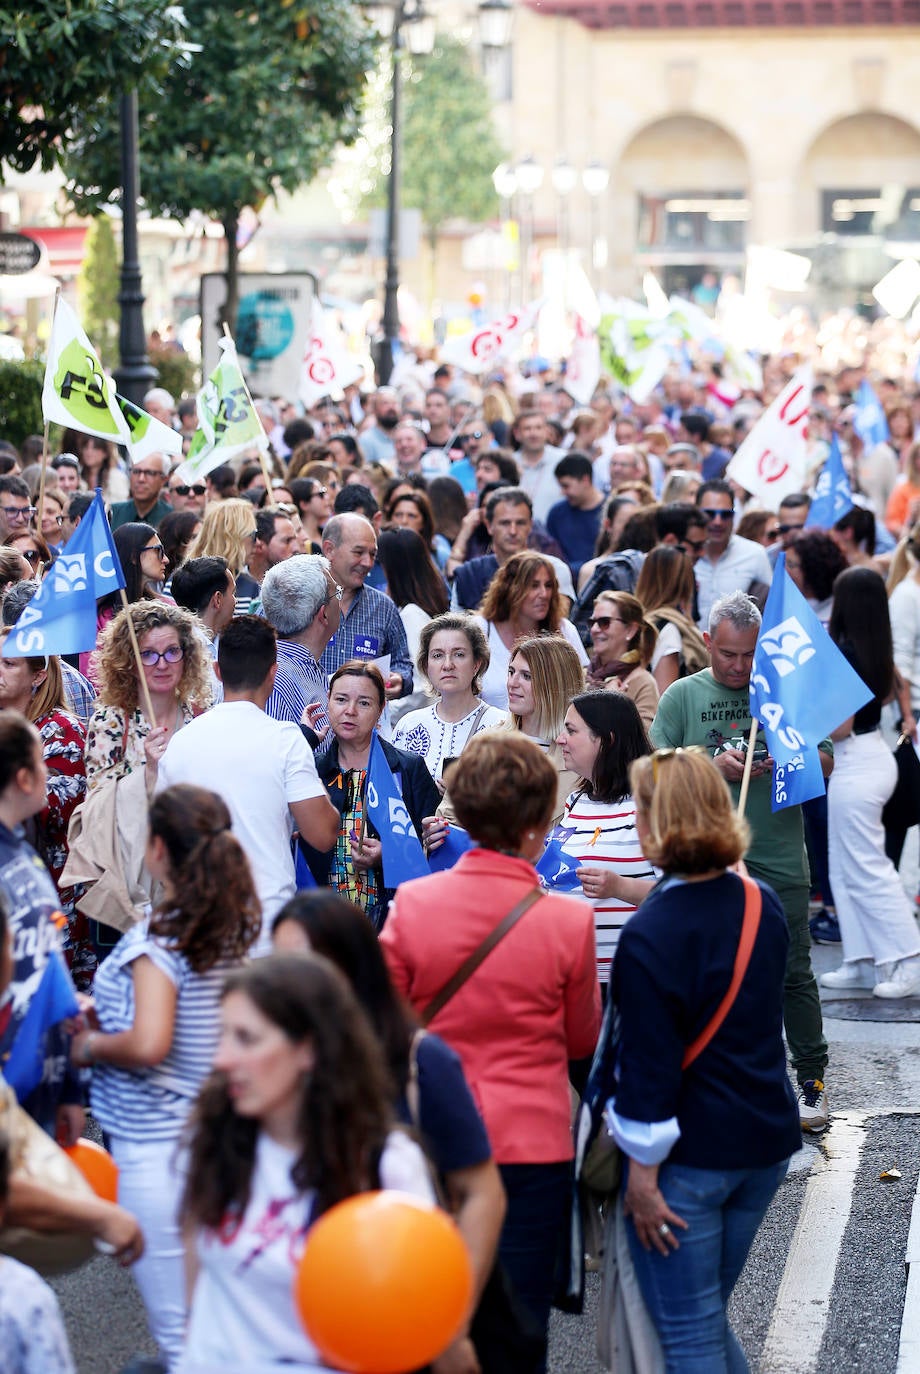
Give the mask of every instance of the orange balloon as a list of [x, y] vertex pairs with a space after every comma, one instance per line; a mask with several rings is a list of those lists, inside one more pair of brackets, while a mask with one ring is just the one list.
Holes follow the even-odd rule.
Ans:
[[66, 1148], [66, 1152], [98, 1196], [112, 1203], [117, 1202], [118, 1188], [118, 1167], [110, 1154], [98, 1144], [89, 1139], [81, 1137], [74, 1145]]
[[470, 1307], [473, 1283], [468, 1253], [456, 1224], [442, 1211], [396, 1191], [376, 1191], [355, 1196], [330, 1209], [310, 1231], [295, 1280], [295, 1297], [306, 1331], [324, 1359], [335, 1367], [359, 1374], [404, 1374], [429, 1363], [448, 1347], [460, 1331]]

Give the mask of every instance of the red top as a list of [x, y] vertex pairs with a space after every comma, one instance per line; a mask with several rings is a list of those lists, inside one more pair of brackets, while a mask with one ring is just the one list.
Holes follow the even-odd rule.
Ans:
[[[488, 1132], [497, 1163], [559, 1163], [573, 1156], [568, 1061], [592, 1054], [600, 1028], [601, 1004], [595, 962], [594, 918], [591, 905], [577, 898], [548, 893], [525, 914], [430, 1025], [457, 1052]], [[481, 848], [466, 852], [453, 869], [401, 885], [379, 940], [397, 988], [420, 1013], [472, 952], [538, 881], [530, 863]]]

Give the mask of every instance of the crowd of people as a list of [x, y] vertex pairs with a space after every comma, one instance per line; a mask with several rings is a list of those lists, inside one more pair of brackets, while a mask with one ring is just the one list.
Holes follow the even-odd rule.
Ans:
[[[87, 1107], [119, 1169], [119, 1204], [75, 1205], [31, 1191], [11, 1154], [7, 1221], [45, 1231], [76, 1229], [103, 1239], [134, 1271], [164, 1368], [326, 1369], [296, 1311], [290, 1282], [313, 1221], [337, 1203], [368, 1188], [397, 1188], [452, 1211], [473, 1263], [475, 1308], [432, 1374], [488, 1374], [496, 1366], [479, 1310], [502, 1294], [520, 1327], [521, 1374], [546, 1370], [548, 1325], [573, 1206], [573, 1095], [600, 1081], [601, 1140], [620, 1149], [624, 1177], [604, 1198], [608, 1243], [631, 1266], [668, 1373], [748, 1368], [724, 1308], [799, 1135], [828, 1127], [828, 1052], [810, 943], [839, 945], [842, 963], [821, 982], [897, 1000], [920, 994], [920, 934], [897, 869], [907, 832], [883, 821], [896, 770], [879, 725], [889, 703], [915, 740], [920, 693], [920, 412], [897, 381], [875, 378], [891, 437], [873, 445], [860, 438], [855, 368], [816, 378], [803, 489], [765, 511], [726, 473], [733, 453], [796, 366], [791, 357], [764, 360], [762, 391], [733, 391], [718, 371], [669, 373], [642, 405], [606, 384], [578, 407], [561, 371], [468, 378], [443, 365], [311, 407], [256, 401], [272, 449], [268, 464], [235, 459], [191, 483], [160, 453], [128, 466], [111, 444], [69, 431], [42, 474], [41, 445], [0, 443], [2, 635], [16, 622], [101, 487], [126, 579], [126, 595], [98, 603], [96, 643], [70, 657], [0, 658], [0, 1058], [5, 1063], [57, 945], [82, 1000], [80, 1016], [46, 1030], [43, 1079], [20, 1104], [45, 1132], [69, 1146], [87, 1130]], [[752, 724], [749, 685], [761, 614], [781, 553], [786, 570], [873, 695], [819, 750], [828, 795], [774, 812], [771, 760], [761, 732], [753, 747], [744, 820], [736, 814]], [[390, 830], [418, 835], [432, 874], [394, 885], [371, 767], [390, 774]], [[828, 529], [809, 523], [809, 509], [834, 434], [855, 494], [853, 508]], [[156, 388], [146, 407], [191, 440], [195, 407]], [[5, 1295], [0, 1263], [0, 1327], [28, 1340]], [[53, 1359], [48, 1374], [73, 1367], [56, 1328]]]

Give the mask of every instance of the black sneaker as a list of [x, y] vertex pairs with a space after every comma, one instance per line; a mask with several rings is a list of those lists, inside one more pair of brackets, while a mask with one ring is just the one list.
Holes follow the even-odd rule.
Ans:
[[812, 939], [818, 945], [842, 943], [839, 923], [836, 916], [832, 915], [825, 909], [809, 920], [809, 927]]

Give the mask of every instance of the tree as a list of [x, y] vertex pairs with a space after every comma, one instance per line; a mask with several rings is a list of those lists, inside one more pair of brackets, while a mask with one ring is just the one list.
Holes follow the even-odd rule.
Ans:
[[26, 5], [12, 0], [0, 0], [0, 31], [5, 39], [0, 47], [0, 159], [19, 171], [27, 171], [38, 161], [46, 171], [56, 163], [66, 149], [83, 114], [92, 110], [109, 92], [146, 79], [153, 87], [171, 61], [181, 60], [181, 12], [166, 0], [32, 0]]
[[113, 367], [117, 356], [119, 309], [119, 263], [110, 218], [104, 214], [95, 217], [87, 233], [86, 248], [77, 283], [81, 320], [88, 336], [95, 346], [106, 367]]
[[[458, 218], [481, 223], [499, 210], [491, 174], [504, 157], [491, 117], [491, 98], [487, 86], [471, 60], [468, 49], [455, 40], [440, 37], [432, 54], [406, 64], [404, 111], [401, 120], [401, 206], [420, 210], [430, 250], [432, 296], [434, 291], [438, 242], [441, 229], [448, 220]], [[360, 201], [365, 207], [383, 204], [389, 164], [388, 110], [383, 82], [374, 87], [375, 104], [363, 142], [357, 182]]]
[[[238, 260], [237, 233], [241, 211], [248, 206], [257, 209], [279, 189], [293, 191], [311, 180], [332, 155], [337, 143], [357, 137], [365, 73], [374, 60], [374, 36], [353, 0], [261, 0], [216, 5], [210, 0], [186, 0], [184, 7], [188, 40], [201, 47], [185, 65], [173, 64], [159, 93], [153, 82], [139, 85], [141, 194], [149, 209], [181, 220], [198, 210], [222, 223], [227, 247], [228, 298], [223, 317], [231, 321], [236, 313]], [[98, 209], [119, 187], [116, 100], [102, 103], [83, 127], [65, 164], [72, 202], [82, 212]]]

